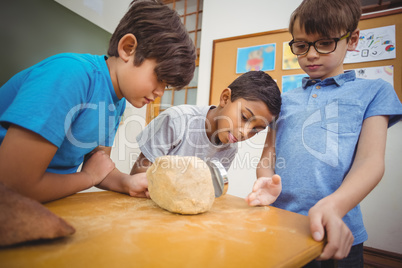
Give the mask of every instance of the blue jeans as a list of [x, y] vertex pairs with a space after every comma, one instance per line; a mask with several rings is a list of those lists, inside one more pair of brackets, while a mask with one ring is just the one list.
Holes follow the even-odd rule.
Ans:
[[363, 243], [359, 244], [351, 247], [351, 249], [349, 255], [345, 258], [341, 260], [337, 260], [317, 261], [313, 261], [307, 264], [304, 268], [325, 268], [329, 267], [348, 268], [363, 268], [364, 264], [363, 255]]

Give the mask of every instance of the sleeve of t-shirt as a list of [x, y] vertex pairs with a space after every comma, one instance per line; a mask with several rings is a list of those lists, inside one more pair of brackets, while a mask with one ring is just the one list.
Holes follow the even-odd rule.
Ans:
[[396, 123], [402, 119], [402, 105], [392, 85], [384, 81], [383, 80], [380, 87], [377, 91], [373, 99], [369, 105], [365, 113], [364, 118], [365, 119], [372, 116], [385, 115], [389, 115], [389, 127]]
[[84, 68], [78, 61], [68, 58], [61, 58], [63, 59], [51, 60], [46, 62], [41, 65], [36, 66], [29, 71], [20, 83], [20, 88], [16, 97], [12, 103], [3, 114], [0, 119], [3, 125], [7, 125], [14, 124], [23, 127], [40, 135], [58, 147], [60, 147], [69, 128], [73, 120], [65, 120], [73, 109], [78, 109], [85, 101], [89, 85], [89, 80], [85, 74]]
[[159, 115], [154, 119], [144, 129], [136, 138], [138, 144], [141, 151], [144, 155], [150, 162], [154, 162], [157, 157], [161, 156], [168, 155], [171, 150], [180, 144], [182, 138], [180, 134], [182, 133], [181, 129], [180, 118], [172, 117], [171, 113], [172, 109], [168, 109], [163, 113]]
[[230, 154], [228, 154], [225, 158], [220, 160], [222, 164], [226, 170], [227, 171], [228, 171], [231, 165], [237, 154], [238, 150], [237, 144], [235, 150], [230, 150]]

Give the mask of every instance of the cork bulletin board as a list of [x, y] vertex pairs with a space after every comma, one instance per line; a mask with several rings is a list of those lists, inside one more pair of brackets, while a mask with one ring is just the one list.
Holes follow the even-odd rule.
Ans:
[[[300, 74], [304, 74], [303, 69], [291, 69], [283, 70], [282, 67], [283, 48], [284, 42], [289, 42], [292, 38], [287, 29], [278, 30], [265, 32], [228, 38], [214, 40], [213, 45], [213, 53], [211, 73], [210, 98], [209, 104], [218, 104], [221, 92], [235, 79], [242, 73], [236, 73], [237, 55], [238, 48], [242, 48], [270, 44], [276, 44], [275, 59], [275, 69], [270, 71], [265, 71], [276, 80], [278, 86], [282, 91], [282, 76]], [[384, 60], [344, 64], [344, 70], [393, 65], [394, 88], [400, 100], [402, 101], [402, 28], [402, 9], [391, 12], [385, 12], [380, 14], [372, 15], [376, 17], [367, 16], [362, 18], [359, 24], [359, 29], [362, 30], [386, 26], [395, 25], [396, 58]]]

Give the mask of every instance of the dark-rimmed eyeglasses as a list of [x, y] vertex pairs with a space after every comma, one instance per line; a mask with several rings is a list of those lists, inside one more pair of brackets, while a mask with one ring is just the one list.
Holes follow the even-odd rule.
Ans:
[[307, 54], [311, 46], [314, 46], [315, 49], [318, 53], [323, 54], [327, 54], [331, 53], [335, 51], [337, 47], [337, 44], [339, 41], [349, 37], [351, 32], [347, 32], [346, 34], [338, 38], [333, 38], [321, 39], [314, 42], [298, 41], [290, 40], [289, 45], [293, 54], [300, 56], [301, 55]]

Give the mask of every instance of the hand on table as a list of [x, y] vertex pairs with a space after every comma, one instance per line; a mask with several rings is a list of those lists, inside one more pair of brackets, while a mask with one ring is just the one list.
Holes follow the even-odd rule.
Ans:
[[312, 236], [316, 241], [322, 241], [324, 237], [324, 233], [326, 232], [327, 238], [327, 243], [323, 250], [323, 252], [317, 260], [340, 259], [347, 257], [349, 253], [354, 240], [354, 238], [350, 230], [343, 221], [341, 216], [338, 216], [335, 209], [330, 204], [326, 205], [321, 201], [311, 208], [308, 215], [310, 220], [310, 228]]
[[269, 205], [273, 203], [277, 198], [281, 192], [282, 188], [280, 176], [275, 174], [272, 178], [268, 177], [262, 177], [258, 178], [253, 187], [252, 191], [246, 198], [246, 202], [251, 206], [265, 205]]
[[145, 171], [142, 173], [138, 173], [127, 177], [126, 186], [128, 187], [128, 191], [127, 191], [130, 196], [137, 197], [143, 197], [150, 198], [150, 196], [148, 190], [148, 182]]
[[92, 186], [98, 185], [98, 184], [102, 182], [105, 177], [115, 168], [115, 164], [114, 163], [109, 156], [103, 150], [99, 150], [91, 155], [89, 159], [86, 160], [82, 168], [81, 172], [83, 172], [89, 175], [89, 176], [92, 180]]

